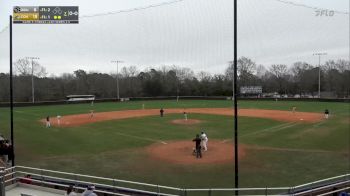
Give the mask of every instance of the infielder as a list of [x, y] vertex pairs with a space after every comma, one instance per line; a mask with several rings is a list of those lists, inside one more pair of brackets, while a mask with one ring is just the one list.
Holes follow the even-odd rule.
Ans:
[[328, 119], [329, 117], [329, 110], [327, 109], [325, 109], [324, 115], [325, 113], [325, 118]]
[[208, 138], [206, 134], [204, 133], [206, 132], [201, 132], [201, 145], [205, 152], [206, 151], [207, 151]]
[[182, 113], [184, 114], [184, 118], [187, 122], [188, 119], [188, 116], [186, 112]]
[[164, 109], [162, 107], [160, 110], [160, 117], [163, 117], [164, 115]]
[[57, 122], [58, 126], [60, 126], [60, 122], [61, 116], [59, 115], [57, 115]]
[[46, 127], [49, 128], [51, 127], [50, 118], [48, 115], [46, 118]]
[[94, 110], [90, 110], [90, 118], [93, 118], [94, 116]]
[[292, 109], [292, 110], [293, 115], [296, 111], [296, 106], [293, 106]]

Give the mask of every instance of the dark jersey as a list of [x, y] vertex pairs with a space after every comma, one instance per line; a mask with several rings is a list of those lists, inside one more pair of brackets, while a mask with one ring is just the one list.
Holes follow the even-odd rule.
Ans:
[[325, 114], [329, 114], [329, 110], [327, 108], [325, 111]]
[[200, 148], [201, 139], [200, 138], [196, 138], [192, 140], [196, 143], [196, 148]]
[[50, 117], [48, 115], [46, 118], [46, 121], [50, 121]]

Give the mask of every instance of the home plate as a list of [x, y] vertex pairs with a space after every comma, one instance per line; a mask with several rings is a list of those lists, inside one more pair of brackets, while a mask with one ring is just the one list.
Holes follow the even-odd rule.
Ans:
[[304, 119], [299, 119], [302, 120]]

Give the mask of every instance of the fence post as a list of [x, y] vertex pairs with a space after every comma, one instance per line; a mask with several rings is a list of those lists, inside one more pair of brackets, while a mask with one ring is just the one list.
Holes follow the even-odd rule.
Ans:
[[208, 195], [208, 196], [212, 196], [211, 195], [212, 190], [210, 189], [209, 188]]
[[294, 187], [290, 187], [289, 192], [289, 194], [294, 195]]
[[267, 196], [268, 194], [268, 189], [266, 185], [265, 191], [265, 195]]
[[158, 184], [157, 186], [157, 191], [158, 195], [157, 193], [158, 196], [160, 195], [160, 189]]
[[313, 195], [314, 185], [314, 181], [311, 185], [311, 190], [310, 195], [312, 196]]
[[74, 184], [76, 184], [73, 186], [77, 187], [78, 183], [77, 184], [78, 178], [76, 174], [74, 174], [74, 178], [75, 182]]
[[1, 188], [0, 192], [0, 196], [5, 196], [5, 181], [4, 183], [5, 179], [5, 176], [4, 178], [5, 173], [2, 169], [0, 172], [0, 190]]
[[13, 178], [12, 183], [13, 184], [18, 182], [17, 177], [17, 169], [16, 168], [18, 167], [15, 166], [9, 171], [15, 174], [12, 174], [12, 180]]
[[43, 181], [44, 183], [43, 171], [44, 170], [40, 169], [41, 180], [41, 184], [42, 188], [44, 184]]
[[113, 181], [113, 192], [116, 193], [116, 182], [114, 178]]

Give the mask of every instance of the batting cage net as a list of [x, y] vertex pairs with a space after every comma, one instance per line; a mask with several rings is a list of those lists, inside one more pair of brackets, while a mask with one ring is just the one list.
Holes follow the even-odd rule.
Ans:
[[[269, 194], [289, 193], [290, 189], [300, 184], [349, 173], [350, 167], [349, 99], [350, 95], [349, 33], [349, 0], [343, 0], [220, 0], [162, 0], [114, 1], [103, 0], [96, 2], [81, 2], [72, 6], [70, 1], [59, 2], [74, 7], [62, 7], [56, 4], [40, 5], [30, 1], [25, 6], [17, 2], [0, 3], [1, 10], [0, 17], [0, 138], [3, 166], [23, 166], [105, 177], [112, 183], [114, 179], [162, 185], [169, 187], [177, 187], [171, 194], [184, 194], [183, 189], [190, 190], [186, 195], [231, 195], [236, 192], [232, 189], [227, 192], [221, 188], [248, 187], [285, 187], [285, 189], [270, 189]], [[34, 21], [37, 12], [48, 13], [37, 16], [47, 24], [32, 24], [22, 17], [31, 12]], [[238, 117], [234, 118], [234, 101], [238, 103]], [[13, 94], [14, 110], [10, 111], [11, 89]], [[254, 190], [248, 194], [262, 193], [263, 189]], [[217, 192], [212, 192], [206, 188], [218, 188]], [[233, 14], [237, 15], [236, 29]], [[234, 13], [234, 1], [238, 12]], [[65, 12], [71, 16], [64, 19]], [[11, 80], [10, 65], [13, 71]], [[235, 84], [235, 65], [237, 72]], [[158, 191], [152, 185], [152, 191]], [[137, 187], [131, 183], [130, 188]]]

